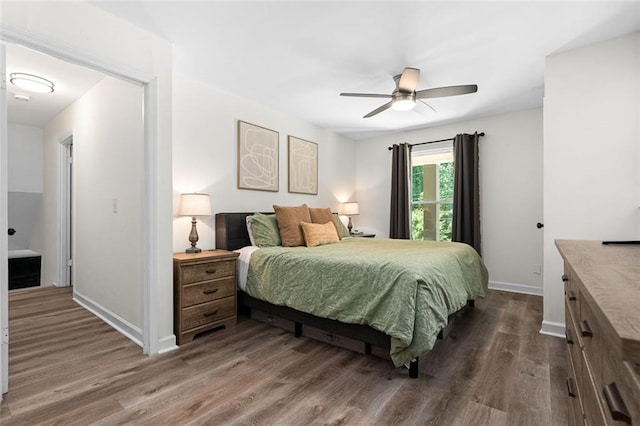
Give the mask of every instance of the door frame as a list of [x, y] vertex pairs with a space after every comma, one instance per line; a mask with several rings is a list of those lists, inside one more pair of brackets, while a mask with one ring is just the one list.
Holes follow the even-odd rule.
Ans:
[[72, 219], [75, 215], [75, 211], [73, 201], [73, 184], [74, 180], [73, 173], [74, 169], [68, 159], [73, 157], [72, 150], [70, 154], [70, 148], [73, 144], [74, 132], [72, 131], [65, 134], [58, 139], [57, 184], [57, 189], [58, 195], [56, 198], [58, 204], [57, 213], [57, 221], [59, 228], [57, 258], [57, 286], [66, 287], [75, 281], [74, 270], [73, 266], [69, 271], [68, 260], [72, 260], [76, 257], [74, 251], [75, 243], [73, 240], [75, 233], [74, 222]]
[[[158, 105], [158, 84], [156, 76], [130, 68], [125, 64], [110, 62], [95, 56], [88, 52], [75, 49], [26, 32], [4, 26], [0, 30], [0, 42], [14, 43], [55, 57], [62, 60], [84, 66], [130, 82], [142, 87], [144, 92], [143, 109], [143, 122], [144, 176], [142, 224], [143, 238], [143, 298], [143, 354], [156, 354], [159, 350], [158, 314], [160, 309], [157, 285], [157, 266], [159, 262], [157, 223], [157, 214], [158, 186], [156, 180], [157, 138], [156, 129]], [[0, 211], [5, 230], [6, 229], [7, 197], [7, 175], [6, 170], [7, 134], [6, 100], [0, 108]], [[8, 330], [8, 270], [7, 266], [8, 250], [8, 238], [4, 233], [0, 241], [0, 331]], [[0, 394], [8, 391], [8, 345], [3, 343], [0, 353], [0, 376], [2, 387]], [[1, 84], [6, 88], [6, 65], [4, 61], [4, 46], [2, 46], [0, 72], [3, 78]], [[6, 89], [1, 89], [0, 102], [6, 95]]]
[[2, 399], [2, 394], [8, 391], [8, 235], [4, 232], [8, 227], [7, 209], [8, 203], [8, 174], [7, 169], [8, 165], [7, 156], [8, 152], [7, 131], [6, 94], [6, 48], [0, 41], [0, 228], [1, 226], [0, 239], [0, 402]]

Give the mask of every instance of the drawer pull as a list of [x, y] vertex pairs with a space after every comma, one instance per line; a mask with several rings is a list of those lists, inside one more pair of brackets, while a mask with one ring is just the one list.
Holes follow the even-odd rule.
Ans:
[[215, 310], [211, 312], [205, 313], [204, 312], [203, 316], [207, 317], [215, 315], [218, 313], [218, 309]]
[[215, 268], [213, 269], [207, 269], [205, 272], [208, 274], [212, 274], [216, 273], [217, 269]]
[[572, 290], [570, 290], [567, 295], [569, 301], [574, 301], [576, 300], [576, 296], [574, 291]]
[[582, 320], [579, 324], [580, 329], [582, 337], [592, 337], [593, 335], [592, 331], [587, 321], [588, 320]]
[[569, 280], [568, 275], [564, 274], [563, 274], [561, 278], [563, 282], [567, 282]]
[[575, 389], [574, 382], [573, 378], [569, 377], [566, 381], [568, 396], [572, 398], [576, 398], [576, 394]]
[[213, 288], [215, 289], [211, 289], [205, 290], [204, 289], [203, 294], [207, 295], [209, 294], [213, 294], [217, 292], [218, 290], [218, 288]]
[[615, 382], [613, 382], [603, 388], [603, 392], [612, 418], [617, 421], [622, 421], [628, 424], [632, 424], [631, 418], [629, 413], [620, 394]]
[[573, 336], [572, 335], [570, 330], [568, 328], [566, 331], [566, 343], [571, 345], [574, 344]]

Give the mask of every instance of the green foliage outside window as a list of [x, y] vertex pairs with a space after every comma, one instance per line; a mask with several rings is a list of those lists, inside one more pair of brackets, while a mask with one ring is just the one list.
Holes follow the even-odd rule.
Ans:
[[[439, 200], [453, 200], [453, 191], [454, 173], [453, 162], [439, 164]], [[425, 207], [435, 212], [436, 208], [436, 203], [429, 203], [427, 204], [413, 204], [411, 212], [412, 238], [416, 240], [420, 240], [425, 239], [425, 231], [424, 227]], [[441, 203], [439, 206], [439, 215], [437, 223], [439, 230], [438, 234], [440, 241], [451, 241], [452, 231], [452, 223], [453, 203]], [[424, 202], [424, 170], [423, 166], [412, 167], [412, 203], [420, 203]]]

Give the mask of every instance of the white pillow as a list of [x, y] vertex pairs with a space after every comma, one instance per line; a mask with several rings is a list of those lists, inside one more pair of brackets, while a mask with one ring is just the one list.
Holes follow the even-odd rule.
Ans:
[[246, 217], [246, 221], [247, 229], [250, 241], [252, 246], [255, 246], [255, 242], [252, 230], [251, 224], [253, 219], [253, 215], [249, 215]]

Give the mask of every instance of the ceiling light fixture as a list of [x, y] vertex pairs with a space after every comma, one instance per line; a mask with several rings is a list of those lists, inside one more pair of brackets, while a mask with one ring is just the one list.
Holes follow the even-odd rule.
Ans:
[[391, 106], [394, 110], [401, 111], [407, 111], [413, 109], [416, 103], [415, 94], [409, 93], [398, 93], [394, 95], [393, 102]]
[[21, 88], [32, 92], [43, 93], [52, 93], [55, 87], [54, 83], [48, 80], [38, 76], [30, 74], [22, 73], [10, 73], [10, 82], [15, 85]]
[[21, 93], [15, 93], [13, 98], [19, 101], [23, 101], [27, 102], [31, 99], [29, 95]]

